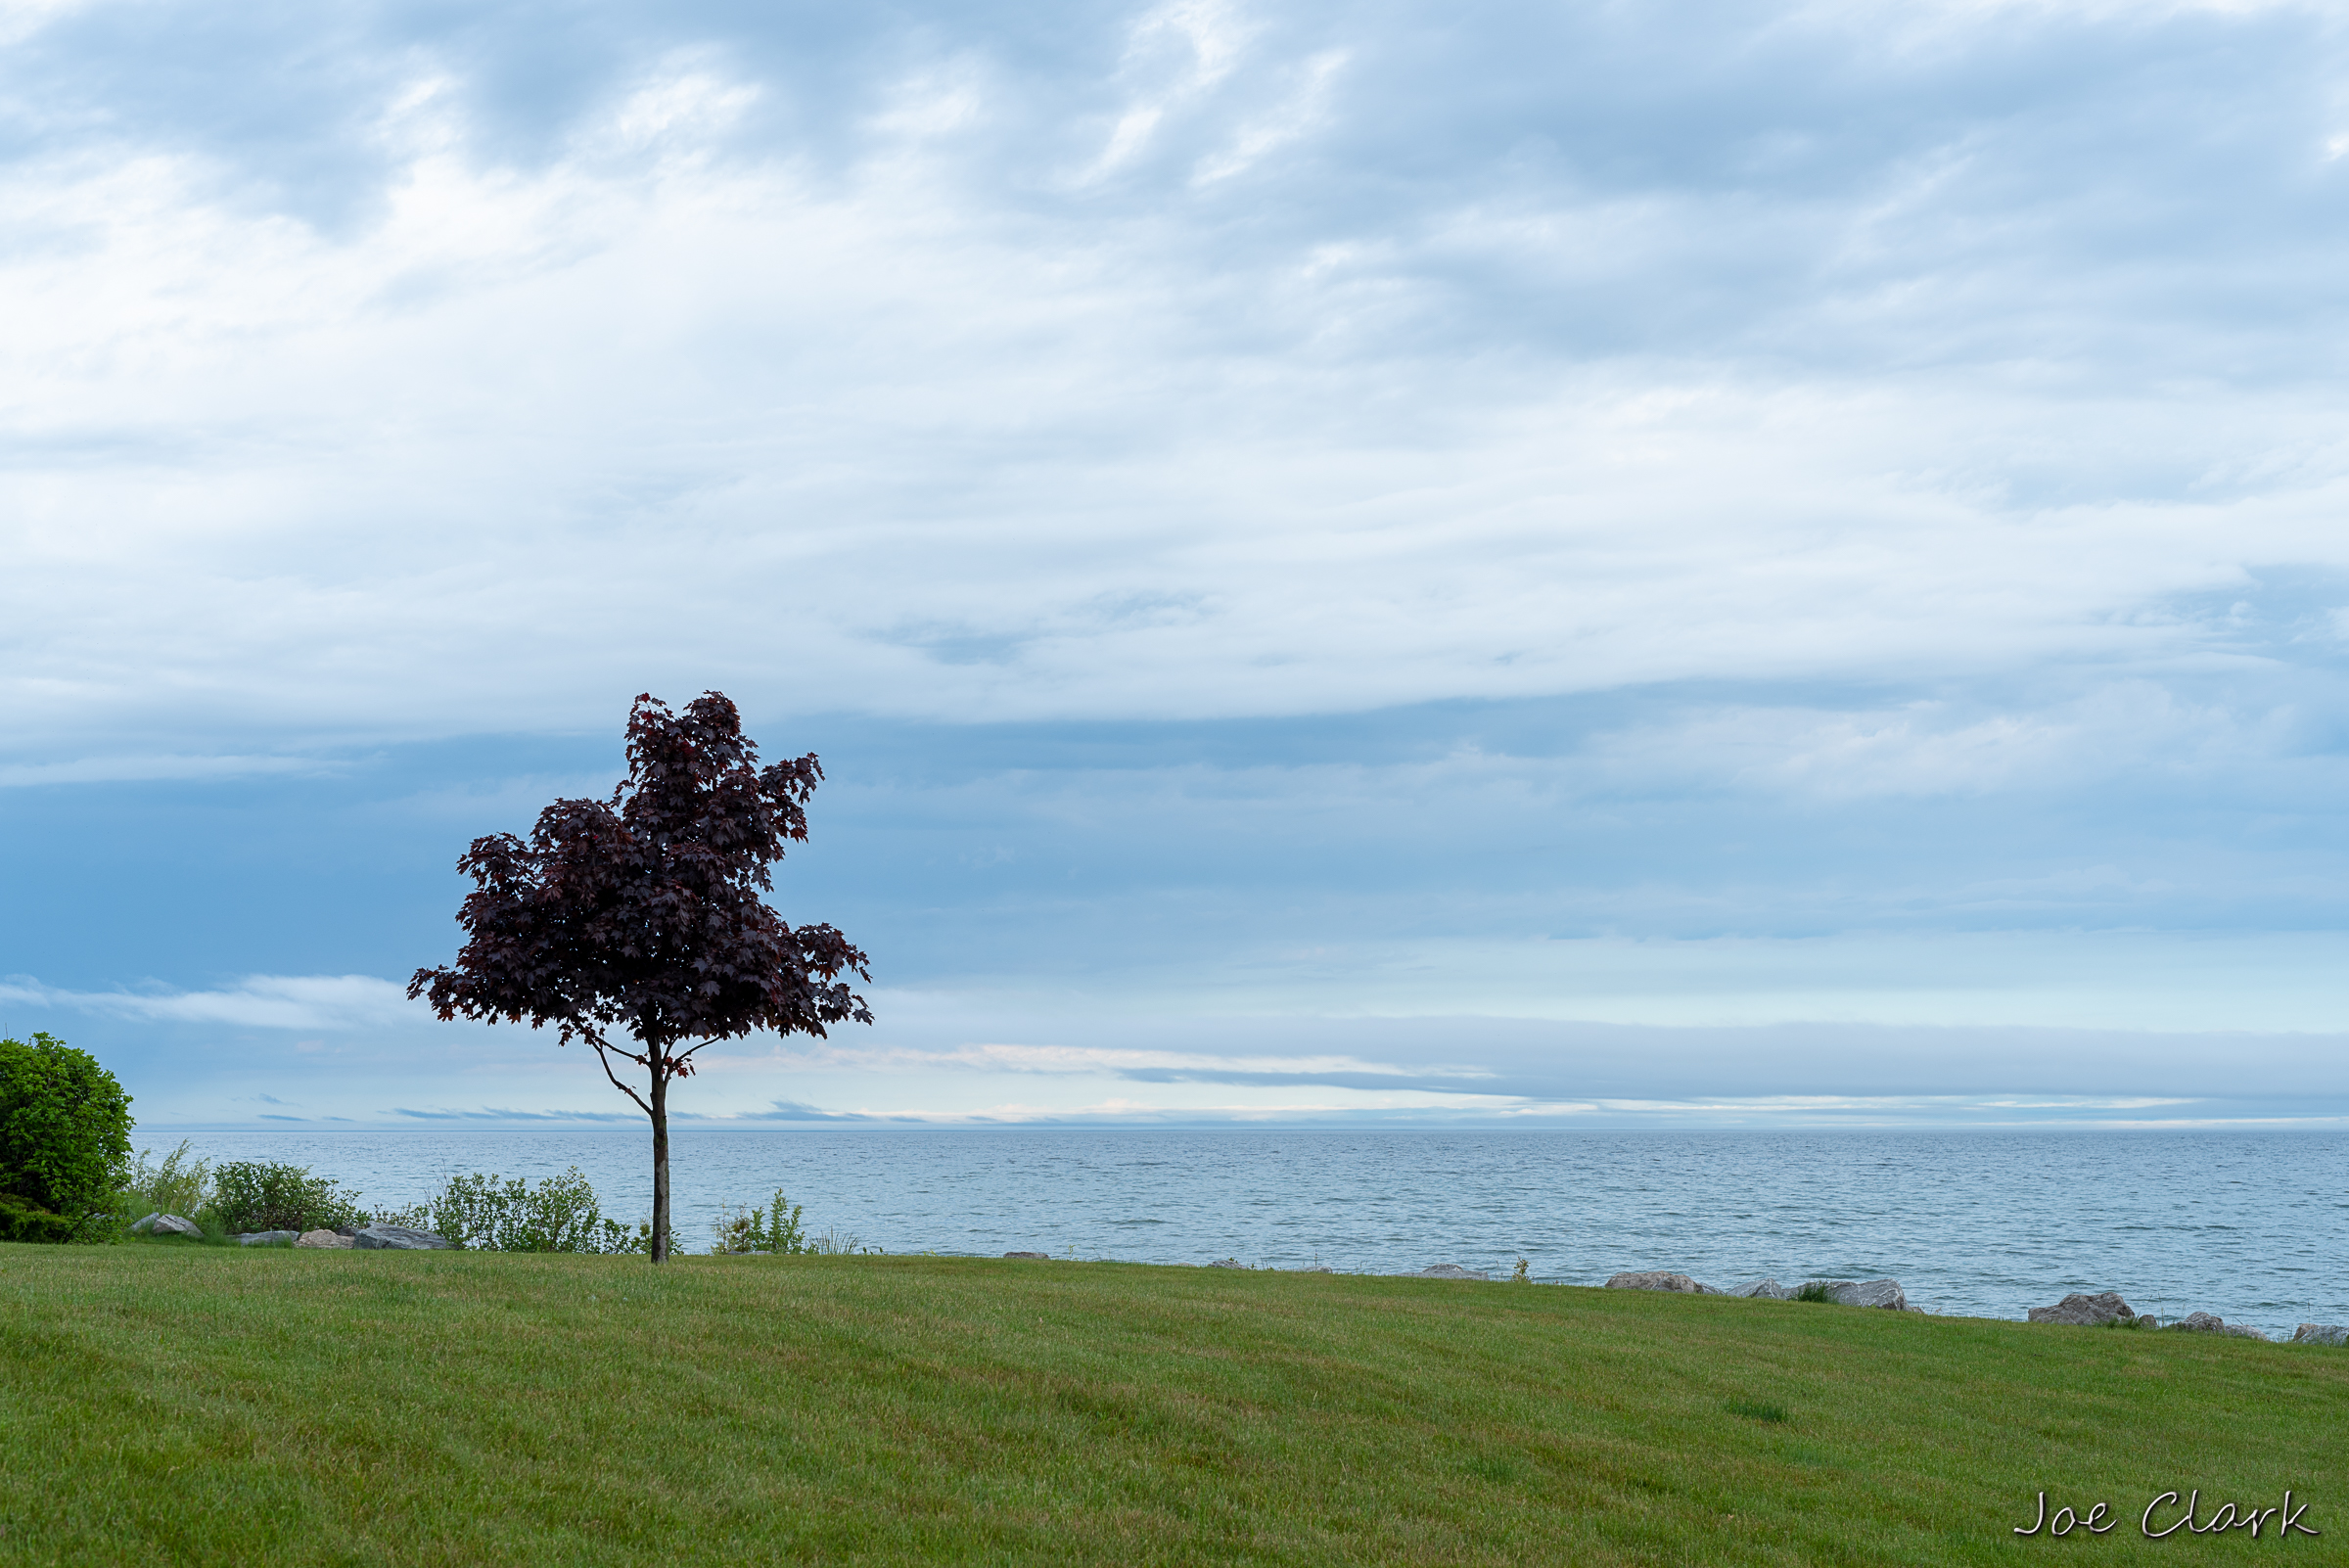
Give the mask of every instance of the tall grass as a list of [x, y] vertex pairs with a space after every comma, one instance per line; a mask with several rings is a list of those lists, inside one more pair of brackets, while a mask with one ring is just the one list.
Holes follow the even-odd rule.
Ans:
[[152, 1150], [139, 1150], [115, 1204], [115, 1218], [126, 1225], [152, 1213], [169, 1214], [193, 1220], [211, 1203], [214, 1194], [210, 1163], [191, 1155], [191, 1141], [183, 1139], [175, 1148], [157, 1161]]

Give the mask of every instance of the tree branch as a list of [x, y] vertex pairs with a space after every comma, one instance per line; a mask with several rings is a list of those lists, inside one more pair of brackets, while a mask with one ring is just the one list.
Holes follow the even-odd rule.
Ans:
[[[598, 1037], [590, 1035], [588, 1038], [598, 1054], [598, 1058], [612, 1084], [630, 1098], [649, 1118], [652, 1114], [650, 1105], [629, 1085], [619, 1079], [609, 1065], [608, 1054], [610, 1047]], [[638, 1061], [641, 1066], [641, 1059], [630, 1058]], [[630, 1053], [622, 1052], [624, 1056]]]

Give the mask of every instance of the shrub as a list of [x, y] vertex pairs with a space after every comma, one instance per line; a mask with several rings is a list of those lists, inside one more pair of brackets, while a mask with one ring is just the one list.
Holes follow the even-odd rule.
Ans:
[[187, 1139], [157, 1163], [152, 1162], [152, 1150], [140, 1150], [115, 1204], [115, 1219], [127, 1224], [152, 1212], [193, 1219], [213, 1200], [209, 1163], [190, 1158]]
[[116, 1081], [90, 1056], [42, 1032], [27, 1041], [0, 1038], [0, 1196], [10, 1200], [5, 1223], [13, 1239], [97, 1240], [108, 1200], [121, 1183], [129, 1154], [130, 1101]]
[[652, 1249], [652, 1226], [650, 1221], [639, 1221], [632, 1232], [611, 1219], [600, 1221], [599, 1250], [605, 1253], [649, 1256]]
[[368, 1222], [368, 1216], [358, 1207], [357, 1194], [344, 1194], [335, 1180], [312, 1175], [306, 1168], [258, 1162], [234, 1162], [220, 1166], [214, 1174], [210, 1217], [231, 1233], [283, 1229], [299, 1231], [360, 1226]]
[[38, 1243], [62, 1243], [84, 1239], [84, 1227], [65, 1217], [36, 1207], [11, 1195], [0, 1194], [0, 1241]]
[[516, 1252], [613, 1253], [650, 1251], [650, 1224], [639, 1225], [636, 1235], [600, 1214], [598, 1199], [584, 1175], [575, 1166], [559, 1176], [543, 1178], [533, 1191], [524, 1179], [477, 1175], [452, 1176], [444, 1190], [429, 1204], [430, 1228], [458, 1248]]
[[1799, 1302], [1839, 1304], [1839, 1297], [1825, 1282], [1812, 1281], [1800, 1286], [1790, 1299]]
[[716, 1243], [713, 1252], [721, 1255], [744, 1255], [757, 1254], [799, 1255], [815, 1249], [802, 1234], [800, 1206], [790, 1205], [781, 1189], [776, 1190], [770, 1208], [754, 1208], [746, 1212], [734, 1208], [724, 1212], [716, 1227]]

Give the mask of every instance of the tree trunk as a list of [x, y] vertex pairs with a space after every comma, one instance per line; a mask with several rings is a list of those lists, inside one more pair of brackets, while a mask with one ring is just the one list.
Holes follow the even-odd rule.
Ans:
[[654, 1174], [651, 1261], [656, 1264], [664, 1262], [669, 1255], [669, 1167], [666, 1102], [667, 1077], [659, 1068], [657, 1051], [651, 1083], [650, 1113], [653, 1130]]

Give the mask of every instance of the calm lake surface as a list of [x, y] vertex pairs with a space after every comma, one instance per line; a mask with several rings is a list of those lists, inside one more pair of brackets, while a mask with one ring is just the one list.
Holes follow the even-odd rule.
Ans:
[[[1522, 1255], [1539, 1279], [1594, 1285], [1621, 1268], [1672, 1268], [1725, 1288], [1758, 1277], [1896, 1277], [1926, 1312], [2014, 1318], [2072, 1290], [2120, 1289], [2135, 1308], [2169, 1318], [2197, 1309], [2287, 1336], [2298, 1321], [2349, 1323], [2349, 1133], [2231, 1131], [1947, 1132], [1158, 1130], [781, 1130], [698, 1128], [672, 1133], [675, 1224], [680, 1246], [704, 1251], [721, 1207], [764, 1202], [778, 1185], [804, 1208], [807, 1233], [840, 1232], [890, 1252], [995, 1255], [1015, 1249], [1170, 1265], [1233, 1257], [1254, 1267], [1401, 1273], [1442, 1262], [1506, 1272]], [[649, 1214], [649, 1131], [620, 1127], [530, 1130], [144, 1130], [142, 1145], [187, 1136], [208, 1158], [285, 1160], [339, 1177], [372, 1204], [422, 1202], [453, 1173], [480, 1171], [536, 1178], [576, 1165], [591, 1177], [607, 1214], [632, 1222]]]

